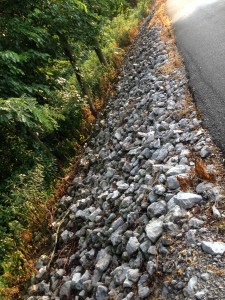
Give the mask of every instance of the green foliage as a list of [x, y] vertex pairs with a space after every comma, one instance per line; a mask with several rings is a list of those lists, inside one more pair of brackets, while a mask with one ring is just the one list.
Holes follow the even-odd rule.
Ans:
[[[28, 1], [2, 0], [0, 4], [0, 122], [0, 264], [0, 274], [5, 272], [5, 276], [0, 276], [0, 286], [14, 287], [14, 278], [18, 278], [29, 270], [27, 254], [30, 246], [25, 249], [24, 232], [34, 225], [42, 225], [47, 222], [45, 206], [46, 200], [51, 193], [54, 180], [57, 174], [62, 171], [62, 167], [68, 166], [85, 138], [85, 128], [89, 129], [93, 118], [84, 119], [84, 109], [88, 113], [87, 99], [81, 96], [83, 89], [79, 86], [75, 70], [79, 66], [82, 79], [90, 89], [90, 94], [94, 99], [104, 98], [103, 81], [112, 80], [115, 75], [115, 62], [117, 55], [121, 58], [125, 47], [131, 43], [133, 33], [133, 29], [147, 12], [147, 0], [114, 0], [46, 0]], [[100, 63], [95, 52], [99, 42], [107, 61], [107, 66]], [[66, 40], [68, 48], [63, 47], [62, 38]], [[4, 277], [10, 273], [12, 277]], [[71, 53], [65, 53], [69, 49]], [[3, 295], [9, 295], [8, 291]]]
[[22, 125], [27, 128], [31, 128], [41, 132], [52, 131], [58, 128], [57, 119], [64, 117], [52, 109], [51, 110], [47, 104], [42, 106], [38, 105], [36, 100], [32, 98], [23, 98], [11, 98], [6, 100], [0, 99], [0, 125], [7, 126], [7, 127], [14, 126], [18, 123]]

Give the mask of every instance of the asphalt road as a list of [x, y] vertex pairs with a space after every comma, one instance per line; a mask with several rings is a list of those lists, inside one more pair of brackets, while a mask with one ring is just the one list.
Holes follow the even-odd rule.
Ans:
[[167, 11], [173, 24], [178, 48], [183, 56], [190, 80], [190, 86], [193, 91], [194, 97], [198, 108], [202, 114], [203, 120], [203, 124], [210, 132], [215, 143], [222, 151], [225, 155], [225, 0], [167, 0]]

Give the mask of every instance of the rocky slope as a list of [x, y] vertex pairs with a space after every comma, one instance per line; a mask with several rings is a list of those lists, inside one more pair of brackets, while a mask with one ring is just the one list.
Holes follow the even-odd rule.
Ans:
[[201, 127], [197, 114], [192, 105], [187, 101], [187, 80], [183, 66], [167, 74], [163, 70], [170, 62], [170, 54], [172, 43], [162, 39], [163, 24], [156, 24], [149, 27], [150, 15], [140, 29], [139, 33], [124, 62], [116, 88], [116, 95], [109, 99], [104, 119], [99, 122], [99, 132], [87, 145], [80, 167], [80, 174], [73, 181], [74, 185], [60, 201], [56, 222], [54, 223], [55, 237], [59, 237], [55, 257], [49, 266], [49, 258], [43, 255], [37, 264], [37, 273], [29, 290], [28, 300], [43, 299], [95, 299], [99, 300], [110, 299], [122, 300], [139, 299], [224, 299], [225, 290], [224, 273], [224, 259], [225, 245], [223, 241], [222, 212], [223, 198], [220, 187], [215, 183], [215, 166], [209, 163], [215, 152], [210, 138]]

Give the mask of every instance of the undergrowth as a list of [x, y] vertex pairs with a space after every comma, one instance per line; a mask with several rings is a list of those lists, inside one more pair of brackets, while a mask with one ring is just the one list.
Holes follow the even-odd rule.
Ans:
[[[57, 112], [64, 117], [59, 119], [59, 126], [54, 132], [54, 139], [51, 132], [43, 138], [46, 142], [51, 141], [50, 148], [57, 159], [48, 155], [48, 149], [44, 149], [38, 138], [34, 144], [24, 143], [24, 149], [16, 149], [16, 143], [14, 147], [16, 152], [26, 153], [26, 157], [21, 155], [22, 162], [14, 167], [10, 175], [0, 185], [0, 295], [0, 299], [8, 300], [15, 299], [24, 299], [23, 292], [29, 279], [34, 271], [34, 262], [41, 252], [49, 253], [51, 245], [51, 225], [54, 220], [54, 210], [56, 209], [58, 197], [62, 196], [65, 190], [69, 186], [74, 174], [74, 168], [78, 168], [79, 156], [82, 151], [82, 146], [89, 134], [95, 120], [84, 100], [80, 97], [78, 85], [74, 84], [75, 80], [67, 61], [55, 61], [53, 65], [53, 69], [49, 70], [49, 74], [58, 73], [62, 74], [62, 79], [59, 78], [59, 83], [63, 88], [51, 95]], [[116, 16], [106, 25], [102, 39], [103, 51], [108, 62], [108, 66], [102, 66], [91, 50], [89, 55], [82, 63], [83, 75], [92, 93], [97, 111], [101, 111], [105, 105], [108, 97], [113, 94], [113, 85], [122, 62], [124, 54], [137, 33], [138, 24], [147, 14], [149, 10], [149, 0], [132, 0], [130, 8]], [[69, 79], [64, 81], [63, 76]]]

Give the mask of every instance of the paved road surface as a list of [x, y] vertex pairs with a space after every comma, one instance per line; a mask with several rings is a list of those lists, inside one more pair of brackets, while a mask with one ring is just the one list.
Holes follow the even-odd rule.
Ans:
[[194, 94], [197, 105], [203, 116], [204, 125], [208, 128], [215, 142], [225, 154], [225, 0], [167, 0], [167, 7], [168, 13], [173, 23], [178, 46], [183, 56], [190, 78], [190, 87], [194, 90]]

